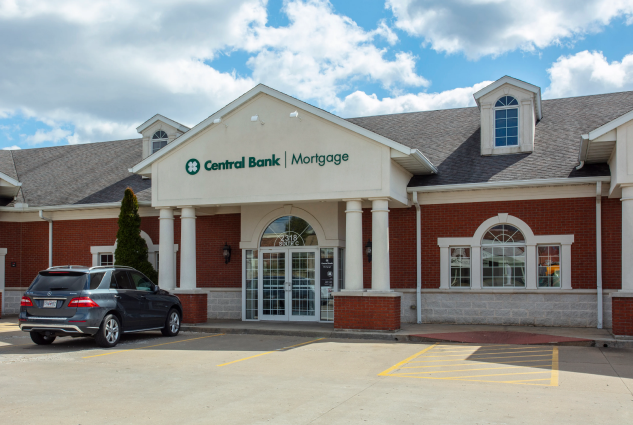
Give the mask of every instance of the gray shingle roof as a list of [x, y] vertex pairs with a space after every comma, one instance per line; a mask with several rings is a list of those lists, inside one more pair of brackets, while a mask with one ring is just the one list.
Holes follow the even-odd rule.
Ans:
[[633, 92], [618, 93], [548, 100], [542, 101], [543, 119], [536, 124], [534, 152], [527, 154], [480, 156], [480, 113], [477, 107], [354, 118], [348, 120], [353, 123], [412, 148], [416, 148], [423, 152], [438, 169], [438, 175], [414, 176], [408, 186], [424, 186], [518, 180], [605, 176], [611, 175], [607, 164], [585, 165], [581, 170], [577, 171], [580, 136], [628, 112], [633, 110]]
[[18, 180], [12, 155], [12, 152], [8, 150], [0, 150], [0, 172], [14, 179]]
[[29, 207], [116, 202], [121, 200], [126, 187], [132, 187], [140, 201], [149, 201], [151, 197], [150, 180], [143, 180], [140, 176], [131, 174], [128, 170], [142, 159], [142, 139], [125, 140], [22, 150], [13, 151], [13, 158], [18, 177], [22, 184], [22, 194]]

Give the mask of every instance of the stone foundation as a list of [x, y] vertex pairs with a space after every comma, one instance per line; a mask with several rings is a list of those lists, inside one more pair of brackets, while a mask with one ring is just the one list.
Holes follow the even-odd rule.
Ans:
[[26, 289], [22, 290], [7, 290], [6, 288], [2, 295], [2, 304], [0, 304], [2, 311], [2, 316], [11, 315], [15, 315], [19, 314], [20, 306], [21, 299]]
[[334, 293], [335, 298], [334, 309], [334, 329], [341, 329], [366, 330], [375, 330], [394, 331], [400, 329], [401, 323], [401, 294], [399, 293], [344, 292]]
[[242, 293], [240, 288], [238, 291], [212, 291], [208, 293], [207, 304], [207, 317], [210, 319], [242, 319]]
[[[477, 293], [440, 291], [434, 292], [422, 291], [422, 322], [442, 324], [473, 324], [539, 326], [572, 327], [597, 327], [597, 314], [596, 293], [517, 293], [517, 291], [510, 293], [491, 292], [483, 290]], [[409, 307], [416, 304], [416, 294], [411, 292], [403, 293], [401, 314], [403, 323], [416, 323], [416, 310]], [[609, 293], [605, 292], [603, 298], [603, 328], [612, 328], [612, 303]]]

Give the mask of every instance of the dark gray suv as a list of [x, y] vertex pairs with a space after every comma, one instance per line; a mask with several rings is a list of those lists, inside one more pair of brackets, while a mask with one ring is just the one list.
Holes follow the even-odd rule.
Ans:
[[50, 344], [59, 336], [92, 336], [101, 347], [114, 347], [119, 341], [123, 333], [160, 329], [164, 336], [176, 336], [179, 332], [183, 311], [179, 298], [161, 289], [140, 272], [130, 267], [116, 266], [105, 267], [57, 266], [40, 272], [22, 297], [19, 318], [20, 328], [26, 332], [30, 332], [31, 339], [37, 344], [43, 345]]

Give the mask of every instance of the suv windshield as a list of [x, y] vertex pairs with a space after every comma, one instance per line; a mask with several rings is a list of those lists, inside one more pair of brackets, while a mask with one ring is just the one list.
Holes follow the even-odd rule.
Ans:
[[84, 289], [88, 275], [84, 272], [60, 271], [45, 271], [39, 273], [32, 284], [30, 290], [33, 291], [80, 291]]

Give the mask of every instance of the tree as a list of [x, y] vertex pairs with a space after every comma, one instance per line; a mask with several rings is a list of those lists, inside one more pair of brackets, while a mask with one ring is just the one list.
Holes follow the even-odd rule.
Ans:
[[138, 213], [138, 204], [137, 197], [129, 186], [125, 191], [118, 220], [117, 245], [114, 255], [116, 265], [120, 265], [132, 267], [144, 274], [151, 280], [157, 284], [159, 275], [148, 260], [148, 248], [146, 243], [140, 234], [140, 227], [141, 219]]

